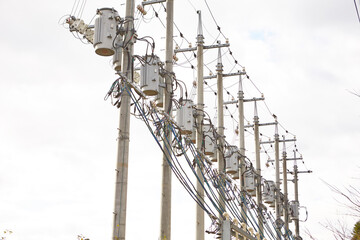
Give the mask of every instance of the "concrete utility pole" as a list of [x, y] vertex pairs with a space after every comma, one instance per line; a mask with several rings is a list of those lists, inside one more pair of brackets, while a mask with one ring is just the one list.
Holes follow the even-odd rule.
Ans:
[[263, 236], [263, 229], [262, 208], [262, 202], [261, 181], [261, 170], [260, 155], [260, 151], [259, 130], [259, 120], [256, 101], [254, 101], [255, 106], [254, 113], [254, 130], [255, 144], [256, 164], [256, 193], [258, 208], [258, 220], [259, 230], [260, 236]]
[[[207, 79], [216, 78], [216, 76], [203, 77], [203, 49], [209, 49], [225, 47], [229, 47], [229, 44], [221, 44], [206, 46], [204, 46], [204, 38], [202, 30], [201, 16], [201, 12], [198, 11], [199, 18], [199, 22], [197, 40], [197, 46], [183, 49], [175, 49], [175, 53], [193, 51], [197, 51], [197, 66], [198, 70], [197, 75], [197, 121], [197, 134], [196, 138], [197, 150], [202, 156], [204, 152], [203, 125], [203, 121], [204, 113], [203, 111], [204, 107], [203, 86], [205, 77]], [[205, 228], [204, 227], [204, 215], [203, 210], [197, 205], [196, 212], [196, 240], [203, 240]], [[199, 198], [202, 199], [204, 198], [204, 190], [202, 189], [202, 185], [204, 181], [201, 176], [202, 176], [201, 170], [198, 166], [196, 170], [200, 180], [197, 184], [197, 190]]]
[[[118, 139], [117, 165], [116, 170], [115, 204], [114, 209], [113, 232], [112, 240], [125, 240], [126, 220], [127, 190], [128, 172], [129, 142], [130, 116], [130, 97], [127, 91], [123, 91], [121, 95], [120, 118], [119, 124]], [[135, 0], [126, 0], [126, 9], [125, 18], [126, 22], [124, 27], [126, 31], [124, 42], [128, 42], [127, 46], [123, 51], [123, 70], [127, 80], [123, 83], [128, 85], [127, 81], [131, 81], [133, 77], [133, 72], [131, 67], [133, 55], [133, 41], [131, 40], [134, 33], [134, 10]]]
[[[287, 232], [289, 229], [289, 225], [288, 206], [288, 198], [287, 179], [287, 158], [285, 138], [285, 136], [283, 136], [283, 155], [282, 153], [283, 160], [282, 158], [283, 166], [283, 177], [284, 195], [284, 208], [283, 210], [284, 214], [284, 218], [285, 228]], [[288, 238], [287, 236], [286, 238]]]
[[[224, 125], [223, 102], [223, 66], [222, 61], [221, 48], [218, 48], [218, 60], [217, 67], [216, 72], [217, 70], [217, 108], [218, 106], [217, 113], [218, 121], [217, 132], [218, 134], [217, 141], [218, 151], [217, 149], [218, 169], [221, 179], [225, 176], [224, 146]], [[223, 199], [219, 196], [220, 205], [220, 209], [223, 209], [225, 212], [225, 204], [224, 199]], [[220, 213], [218, 218], [223, 219], [222, 213], [221, 215]], [[219, 184], [224, 186], [225, 182], [223, 182]], [[220, 41], [218, 41], [218, 44], [220, 44]]]
[[276, 184], [276, 192], [275, 205], [275, 209], [277, 224], [276, 229], [277, 227], [277, 239], [280, 240], [281, 240], [281, 226], [280, 226], [278, 221], [279, 221], [281, 217], [280, 208], [280, 174], [279, 147], [279, 143], [278, 124], [276, 117], [275, 119], [275, 133], [274, 137], [275, 153], [275, 170], [276, 180], [275, 178]]
[[[201, 11], [197, 11], [199, 20], [198, 23], [197, 48], [197, 110], [198, 108], [197, 115], [197, 133], [196, 138], [197, 150], [200, 154], [204, 154], [203, 141], [203, 123], [204, 111], [203, 113], [204, 105], [204, 98], [203, 91], [204, 93], [203, 70], [203, 54], [204, 38], [203, 34], [202, 27]], [[204, 240], [205, 229], [204, 225], [204, 210], [197, 203], [196, 208], [196, 240]], [[202, 176], [202, 170], [198, 164], [197, 166], [196, 172], [199, 177], [200, 181], [197, 182], [197, 191], [199, 196], [199, 200], [203, 203], [204, 195], [204, 190], [203, 188], [204, 180]]]
[[[244, 174], [246, 169], [245, 166], [245, 150], [244, 121], [244, 94], [242, 84], [242, 77], [243, 76], [239, 75], [239, 84], [238, 101], [239, 121], [239, 147], [241, 156], [240, 157], [240, 177], [239, 175], [240, 183], [240, 189], [243, 194], [246, 191], [245, 186]], [[246, 208], [242, 202], [242, 207], [241, 209], [243, 218], [244, 218], [246, 225], [247, 223], [246, 212]]]
[[[171, 117], [171, 110], [172, 106], [171, 101], [172, 97], [173, 63], [172, 65], [173, 57], [173, 24], [174, 0], [167, 0], [166, 7], [167, 16], [166, 23], [166, 50], [165, 69], [167, 72], [165, 79], [164, 101], [164, 111]], [[167, 159], [171, 159], [170, 153], [165, 151], [163, 156], [162, 167], [162, 184], [161, 205], [160, 236], [160, 240], [171, 240], [171, 169], [168, 163]], [[169, 139], [169, 142], [165, 141], [163, 143], [163, 149], [171, 149], [171, 132], [165, 126], [164, 139]]]
[[[296, 158], [296, 151], [294, 151], [294, 160], [295, 158], [294, 167], [294, 185], [295, 197], [295, 201], [298, 205], [299, 204], [298, 193], [298, 168]], [[299, 218], [297, 215], [294, 220], [295, 224], [295, 235], [296, 239], [299, 239], [300, 236], [299, 231]]]

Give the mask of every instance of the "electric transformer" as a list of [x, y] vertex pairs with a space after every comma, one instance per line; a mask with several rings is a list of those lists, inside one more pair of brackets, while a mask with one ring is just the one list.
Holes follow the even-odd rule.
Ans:
[[245, 183], [245, 187], [246, 191], [250, 193], [251, 196], [255, 196], [256, 195], [255, 186], [255, 175], [253, 171], [253, 169], [249, 169], [251, 170], [247, 170], [244, 175]]
[[263, 185], [263, 198], [264, 202], [270, 204], [275, 202], [275, 185], [274, 181], [266, 180], [265, 181]]
[[182, 100], [180, 103], [180, 107], [177, 111], [176, 117], [178, 126], [179, 126], [181, 135], [182, 134], [191, 134], [193, 130], [194, 121], [193, 112], [193, 102], [194, 101], [186, 99], [188, 100]]
[[203, 132], [205, 144], [205, 155], [213, 155], [215, 151], [215, 138], [210, 124], [204, 124], [203, 127]]
[[239, 162], [238, 160], [240, 156], [238, 150], [239, 149], [235, 146], [230, 146], [229, 145], [228, 150], [225, 155], [226, 169], [226, 173], [233, 174], [237, 173], [239, 168]]
[[160, 86], [159, 86], [161, 81], [160, 70], [160, 65], [159, 65], [161, 62], [159, 58], [155, 55], [148, 55], [144, 57], [145, 61], [145, 64], [141, 66], [140, 71], [141, 78], [140, 83], [140, 87], [145, 95], [150, 96], [154, 96], [158, 94]]
[[290, 219], [293, 220], [298, 220], [299, 218], [299, 202], [294, 200], [292, 201], [290, 201], [289, 206]]
[[113, 44], [117, 34], [117, 26], [120, 21], [120, 18], [117, 11], [112, 8], [102, 8], [97, 10], [97, 18], [95, 19], [94, 38], [93, 46], [94, 46], [96, 54], [103, 56], [112, 56], [115, 52]]

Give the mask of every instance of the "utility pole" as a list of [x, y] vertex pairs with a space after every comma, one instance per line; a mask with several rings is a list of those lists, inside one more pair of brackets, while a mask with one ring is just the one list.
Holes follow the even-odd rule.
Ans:
[[[168, 161], [171, 157], [169, 152], [165, 151], [162, 161], [162, 184], [161, 205], [160, 236], [160, 240], [171, 240], [171, 169], [168, 163]], [[173, 24], [174, 0], [167, 0], [166, 7], [167, 16], [166, 23], [166, 46], [165, 69], [167, 72], [165, 79], [164, 102], [164, 111], [171, 117], [171, 111], [172, 105], [171, 101], [172, 97], [172, 93], [173, 63], [172, 65], [173, 57]], [[163, 149], [171, 149], [171, 133], [168, 128], [169, 127], [165, 125], [164, 138], [169, 140], [163, 142]], [[165, 123], [166, 125], [169, 123]]]
[[[295, 198], [296, 208], [299, 204], [298, 193], [298, 170], [297, 161], [295, 160], [294, 164], [294, 184]], [[294, 219], [295, 225], [295, 235], [296, 239], [299, 239], [300, 236], [299, 231], [299, 218], [297, 215]], [[294, 160], [295, 158], [296, 160], [296, 152], [294, 149]], [[298, 211], [298, 209], [295, 210]]]
[[[123, 91], [121, 95], [120, 118], [118, 132], [118, 146], [117, 157], [116, 178], [114, 211], [113, 228], [113, 233], [112, 240], [125, 240], [126, 220], [127, 190], [128, 174], [129, 141], [130, 119], [130, 97], [128, 91]], [[132, 82], [133, 74], [132, 65], [133, 51], [133, 43], [132, 39], [134, 32], [134, 12], [135, 0], [126, 0], [125, 25], [125, 29], [126, 33], [124, 41], [129, 43], [123, 50], [123, 70], [126, 77], [122, 84], [128, 85], [130, 80]]]
[[[223, 68], [221, 52], [221, 48], [218, 48], [218, 60], [217, 67], [216, 72], [217, 70], [217, 107], [218, 105], [217, 114], [218, 119], [217, 134], [218, 132], [217, 140], [217, 144], [218, 148], [217, 153], [218, 165], [218, 169], [221, 183], [220, 182], [220, 186], [225, 186], [225, 182], [221, 179], [226, 177], [225, 176], [224, 153], [224, 125], [223, 102]], [[224, 209], [222, 210], [225, 211], [225, 204], [224, 199], [222, 199], [220, 195], [219, 198], [220, 204], [220, 209]], [[219, 216], [220, 219], [224, 219], [221, 213]], [[220, 41], [218, 41], [218, 44], [220, 44]]]
[[[204, 105], [204, 99], [203, 95], [204, 89], [204, 79], [217, 78], [217, 76], [213, 76], [203, 77], [203, 49], [211, 49], [216, 48], [227, 47], [231, 46], [227, 43], [225, 44], [221, 44], [206, 46], [204, 46], [204, 38], [202, 28], [201, 11], [197, 11], [199, 19], [198, 31], [197, 40], [197, 46], [183, 49], [175, 49], [175, 53], [184, 52], [188, 52], [197, 51], [197, 69], [198, 67], [197, 76], [197, 132], [196, 141], [198, 154], [202, 157], [204, 152], [203, 125], [204, 111], [203, 113]], [[205, 230], [204, 225], [204, 213], [202, 207], [196, 206], [196, 240], [204, 240], [204, 234]], [[196, 170], [199, 177], [199, 181], [197, 183], [197, 190], [200, 201], [203, 201], [204, 197], [204, 192], [203, 187], [204, 180], [202, 177], [202, 170], [198, 165]]]
[[[239, 84], [238, 101], [239, 121], [239, 147], [241, 156], [240, 157], [240, 177], [239, 175], [240, 183], [240, 188], [242, 194], [246, 191], [245, 186], [244, 174], [246, 170], [245, 165], [245, 149], [244, 118], [244, 95], [242, 83], [242, 77], [243, 76], [239, 75]], [[247, 218], [246, 207], [244, 203], [242, 201], [242, 208], [241, 208], [243, 219], [244, 217], [245, 224], [247, 224]], [[246, 196], [245, 194], [244, 197]]]
[[[289, 225], [288, 206], [288, 198], [287, 179], [287, 159], [285, 136], [283, 136], [283, 155], [282, 153], [283, 160], [282, 158], [283, 166], [283, 176], [284, 194], [284, 207], [283, 211], [284, 213], [284, 217], [285, 229], [287, 233], [289, 230]], [[286, 239], [288, 239], [287, 234], [286, 235]]]
[[[202, 27], [201, 11], [197, 11], [198, 15], [198, 23], [197, 46], [197, 110], [197, 133], [196, 138], [197, 150], [202, 158], [202, 156], [204, 151], [203, 146], [203, 123], [204, 111], [203, 113], [204, 105], [204, 95], [203, 66], [203, 54], [204, 38], [203, 34]], [[205, 236], [204, 237], [205, 232], [204, 213], [203, 209], [197, 203], [196, 208], [196, 240], [204, 240]], [[201, 204], [205, 203], [204, 202], [204, 191], [203, 187], [204, 182], [202, 170], [200, 166], [201, 165], [197, 165], [196, 172], [199, 177], [199, 181], [197, 181], [197, 190]]]
[[262, 208], [262, 202], [261, 181], [261, 170], [260, 155], [260, 151], [259, 130], [259, 120], [256, 101], [253, 103], [255, 104], [254, 115], [254, 130], [255, 144], [256, 164], [256, 193], [258, 208], [258, 223], [260, 236], [263, 236], [263, 229]]
[[276, 178], [275, 180], [276, 184], [275, 209], [276, 217], [277, 239], [280, 240], [281, 240], [281, 227], [279, 221], [281, 217], [280, 208], [280, 174], [279, 147], [279, 143], [278, 124], [276, 117], [275, 119], [275, 133], [274, 137], [275, 147], [275, 172]]

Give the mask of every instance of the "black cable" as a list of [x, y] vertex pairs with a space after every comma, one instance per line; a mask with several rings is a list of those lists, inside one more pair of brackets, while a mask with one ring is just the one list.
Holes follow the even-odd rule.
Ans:
[[355, 10], [356, 8], [357, 16], [360, 23], [360, 19], [359, 12], [356, 2], [356, 0], [354, 0]]

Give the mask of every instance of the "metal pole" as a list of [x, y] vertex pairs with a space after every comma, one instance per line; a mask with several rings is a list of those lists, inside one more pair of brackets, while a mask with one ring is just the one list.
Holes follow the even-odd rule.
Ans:
[[[221, 48], [218, 48], [218, 57], [217, 70], [216, 68], [217, 74], [217, 105], [218, 109], [217, 110], [218, 124], [217, 129], [218, 135], [217, 144], [218, 148], [217, 153], [218, 164], [218, 168], [220, 176], [220, 179], [225, 178], [225, 174], [224, 153], [224, 125], [223, 102], [223, 75], [222, 77], [223, 70], [223, 66], [221, 56]], [[225, 211], [225, 204], [224, 199], [219, 196], [220, 205], [220, 209], [224, 209], [222, 210]], [[226, 183], [222, 180], [223, 181], [219, 184], [224, 187]], [[223, 219], [223, 218], [222, 214], [219, 214], [219, 219]], [[220, 41], [218, 41], [218, 44], [220, 44]]]
[[[171, 169], [169, 165], [167, 160], [171, 158], [170, 153], [165, 151], [162, 162], [162, 182], [161, 205], [160, 235], [160, 240], [164, 239], [169, 240], [171, 239]], [[166, 48], [165, 65], [165, 69], [167, 72], [165, 79], [164, 100], [164, 111], [171, 117], [171, 111], [172, 105], [171, 101], [172, 95], [172, 89], [173, 67], [172, 63], [173, 57], [173, 12], [174, 0], [167, 0], [166, 8], [167, 12], [166, 27]], [[163, 138], [168, 140], [163, 142], [163, 149], [171, 149], [171, 133], [166, 125]]]
[[[123, 91], [121, 95], [120, 118], [118, 132], [118, 143], [117, 160], [116, 175], [115, 198], [114, 208], [113, 231], [112, 240], [125, 240], [126, 220], [127, 188], [128, 174], [129, 141], [130, 117], [130, 97], [127, 91]], [[126, 0], [126, 11], [125, 15], [126, 21], [125, 25], [126, 35], [124, 41], [128, 43], [123, 52], [123, 69], [128, 80], [123, 83], [128, 85], [127, 81], [131, 81], [133, 77], [132, 59], [133, 51], [133, 41], [131, 40], [134, 33], [134, 10], [135, 0]]]
[[[204, 107], [204, 97], [203, 93], [204, 89], [203, 76], [203, 49], [204, 39], [202, 29], [201, 11], [198, 11], [199, 23], [198, 27], [197, 44], [197, 110], [198, 108], [197, 115], [197, 137], [196, 141], [197, 147], [198, 152], [202, 155], [204, 151], [203, 144], [203, 119], [204, 115], [203, 111]], [[204, 240], [205, 229], [204, 226], [204, 210], [196, 203], [196, 240]], [[204, 180], [202, 176], [202, 170], [198, 165], [196, 171], [196, 172], [199, 177], [200, 181], [197, 181], [197, 192], [199, 196], [199, 200], [203, 203], [204, 195], [204, 190], [203, 188]]]
[[259, 119], [257, 111], [257, 106], [256, 101], [255, 101], [254, 126], [255, 145], [256, 163], [256, 193], [258, 208], [258, 220], [259, 230], [260, 236], [263, 236], [263, 228], [262, 209], [262, 202], [261, 181], [261, 172], [260, 155], [260, 151], [259, 130]]
[[[298, 168], [296, 160], [295, 160], [294, 165], [294, 180], [295, 202], [298, 203], [299, 203], [298, 194]], [[294, 219], [295, 225], [295, 234], [297, 240], [300, 237], [299, 232], [299, 220], [298, 216]], [[296, 159], [296, 151], [294, 151], [294, 158]]]
[[285, 227], [286, 231], [289, 231], [289, 225], [288, 206], [288, 198], [287, 179], [287, 161], [286, 156], [287, 158], [286, 147], [285, 136], [283, 136], [283, 155], [282, 153], [283, 160], [282, 158], [283, 166], [283, 176], [284, 194], [284, 210], [283, 208], [284, 215], [284, 219]]
[[[241, 193], [245, 193], [245, 182], [244, 178], [244, 174], [246, 170], [245, 165], [245, 146], [244, 125], [244, 94], [242, 84], [242, 75], [239, 75], [239, 84], [238, 101], [239, 121], [239, 147], [241, 156], [240, 157], [240, 178], [239, 176], [240, 182], [240, 187]], [[246, 224], [247, 224], [247, 218], [246, 207], [244, 203], [242, 201], [242, 215]], [[245, 194], [242, 196], [246, 197], [246, 195]]]
[[[276, 123], [275, 128], [274, 142], [275, 148], [275, 162], [276, 188], [275, 210], [276, 214], [276, 219], [277, 221], [280, 220], [281, 216], [280, 209], [280, 172], [279, 153], [279, 140], [278, 127], [278, 123], [276, 119], [275, 120]], [[281, 238], [281, 234], [279, 222], [276, 223], [278, 223], [276, 227], [277, 227], [277, 239], [280, 240]]]

